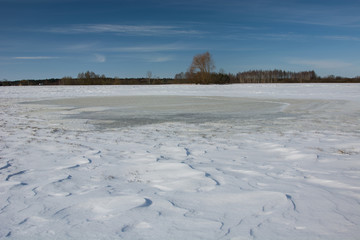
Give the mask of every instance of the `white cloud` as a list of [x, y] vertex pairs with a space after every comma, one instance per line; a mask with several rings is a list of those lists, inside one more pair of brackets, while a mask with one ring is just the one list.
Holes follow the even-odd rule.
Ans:
[[106, 61], [106, 57], [103, 55], [98, 54], [94, 54], [95, 58], [95, 61], [101, 63], [102, 63]]

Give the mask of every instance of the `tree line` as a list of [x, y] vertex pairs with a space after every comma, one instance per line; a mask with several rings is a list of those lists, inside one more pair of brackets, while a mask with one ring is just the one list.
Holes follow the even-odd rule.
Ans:
[[327, 77], [321, 77], [316, 74], [314, 70], [296, 72], [280, 70], [253, 70], [241, 72], [234, 74], [230, 73], [226, 75], [222, 69], [217, 73], [213, 71], [216, 68], [210, 52], [205, 53], [196, 55], [193, 60], [187, 72], [182, 72], [175, 75], [175, 80], [195, 84], [223, 84], [246, 83], [343, 83], [360, 82], [360, 77], [352, 78], [336, 77], [332, 75]]
[[260, 70], [255, 70], [237, 73], [236, 76], [232, 76], [233, 80], [238, 83], [275, 83], [284, 81], [289, 82], [289, 81], [294, 82], [305, 82], [316, 81], [318, 77], [314, 71], [307, 71], [295, 72], [279, 70], [270, 70], [266, 71]]
[[253, 70], [241, 72], [234, 74], [231, 73], [227, 74], [222, 70], [214, 73], [215, 65], [211, 55], [208, 51], [194, 56], [192, 62], [187, 71], [176, 74], [173, 78], [152, 78], [152, 72], [148, 70], [146, 77], [142, 78], [111, 78], [107, 77], [103, 74], [99, 75], [91, 71], [82, 72], [77, 75], [77, 78], [68, 77], [64, 77], [60, 79], [29, 80], [9, 81], [4, 80], [0, 82], [0, 86], [16, 86], [39, 85], [144, 85], [175, 84], [223, 84], [246, 83], [360, 83], [360, 76], [353, 78], [347, 78], [331, 75], [327, 77], [320, 77], [313, 70], [296, 72], [280, 70]]

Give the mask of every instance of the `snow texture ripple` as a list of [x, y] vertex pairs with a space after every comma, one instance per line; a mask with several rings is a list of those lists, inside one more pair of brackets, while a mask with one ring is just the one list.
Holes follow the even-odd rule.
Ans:
[[264, 85], [197, 86], [193, 85], [150, 86], [100, 86], [0, 87], [0, 239], [358, 239], [360, 230], [360, 84], [270, 84]]

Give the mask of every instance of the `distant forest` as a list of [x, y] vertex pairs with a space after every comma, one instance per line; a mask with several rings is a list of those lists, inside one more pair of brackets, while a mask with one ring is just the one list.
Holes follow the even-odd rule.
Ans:
[[252, 71], [241, 72], [234, 74], [228, 74], [221, 72], [217, 73], [213, 72], [209, 74], [206, 78], [201, 78], [200, 73], [190, 74], [189, 72], [176, 74], [174, 78], [153, 78], [149, 76], [142, 78], [110, 78], [103, 75], [98, 75], [93, 72], [88, 71], [83, 73], [79, 73], [77, 78], [68, 77], [36, 80], [0, 81], [0, 86], [25, 86], [48, 85], [149, 85], [172, 84], [217, 84], [260, 83], [360, 83], [360, 77], [350, 78], [336, 76], [318, 77], [314, 71], [293, 72], [278, 70], [271, 70], [267, 71], [261, 70], [250, 70]]
[[79, 73], [77, 78], [68, 77], [64, 77], [60, 79], [30, 80], [8, 81], [1, 81], [0, 86], [16, 86], [39, 85], [149, 85], [172, 84], [225, 84], [248, 83], [360, 83], [360, 76], [353, 78], [336, 77], [332, 75], [325, 77], [320, 77], [313, 71], [309, 71], [295, 72], [279, 70], [254, 70], [242, 72], [235, 74], [226, 74], [222, 69], [218, 72], [214, 72], [215, 66], [211, 55], [208, 51], [194, 56], [188, 71], [176, 74], [174, 78], [152, 78], [152, 71], [148, 71], [145, 78], [109, 78], [104, 75], [99, 75], [90, 71]]

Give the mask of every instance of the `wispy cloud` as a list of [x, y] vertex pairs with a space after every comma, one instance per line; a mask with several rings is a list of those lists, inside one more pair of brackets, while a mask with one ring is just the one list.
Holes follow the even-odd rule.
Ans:
[[221, 36], [215, 36], [221, 39], [240, 40], [250, 40], [269, 41], [294, 41], [305, 40], [311, 37], [303, 34], [300, 34], [292, 32], [288, 32], [282, 33], [283, 32], [277, 33], [264, 33], [260, 30], [254, 33], [232, 33], [220, 35]]
[[335, 35], [337, 36], [322, 36], [322, 38], [332, 40], [347, 41], [360, 41], [360, 37], [351, 36], [347, 36], [341, 35], [343, 36], [339, 35]]
[[75, 44], [67, 46], [62, 48], [61, 50], [72, 51], [87, 51], [91, 49], [93, 49], [97, 47], [97, 44], [95, 43], [77, 43], [79, 44]]
[[290, 61], [290, 64], [301, 65], [313, 67], [323, 69], [331, 69], [340, 68], [349, 67], [353, 66], [353, 64], [348, 62], [337, 60], [326, 59], [324, 60], [304, 59], [295, 59]]
[[45, 29], [42, 30], [46, 32], [68, 34], [94, 33], [113, 33], [117, 34], [138, 35], [148, 36], [167, 35], [176, 35], [187, 34], [198, 35], [202, 33], [202, 32], [195, 30], [187, 29], [181, 26], [161, 25], [127, 25], [105, 24], [81, 24], [79, 25], [72, 25], [64, 27], [57, 27]]
[[169, 44], [171, 45], [158, 45], [138, 46], [133, 46], [121, 47], [103, 48], [102, 50], [106, 51], [115, 52], [133, 52], [137, 53], [152, 52], [158, 52], [173, 51], [177, 51], [190, 49], [189, 47], [181, 45], [173, 44]]
[[345, 18], [338, 17], [334, 17], [335, 20], [329, 20], [326, 18], [323, 19], [319, 17], [317, 19], [309, 20], [287, 20], [287, 22], [298, 23], [298, 24], [313, 25], [321, 26], [334, 27], [353, 28], [358, 28], [360, 27], [360, 23], [357, 23], [355, 22], [360, 20], [348, 21], [343, 19]]
[[[357, 0], [327, 1], [325, 5], [323, 1], [305, 1], [291, 0], [287, 1], [279, 0], [270, 0], [265, 2], [270, 2], [267, 6], [267, 12], [265, 12], [271, 21], [278, 22], [284, 22], [294, 24], [307, 25], [311, 25], [315, 27], [340, 27], [346, 29], [356, 28], [360, 27], [360, 17], [359, 13], [360, 7]], [[261, 12], [266, 11], [263, 7]]]
[[306, 36], [301, 34], [298, 34], [290, 32], [288, 33], [279, 33], [263, 34], [259, 34], [249, 35], [249, 38], [252, 38], [258, 40], [263, 40], [280, 41], [284, 41], [297, 40], [306, 38]]
[[155, 63], [159, 63], [168, 62], [173, 60], [173, 58], [168, 56], [159, 56], [155, 57], [151, 57], [147, 59], [148, 62]]
[[58, 59], [61, 57], [45, 56], [20, 56], [18, 57], [13, 57], [13, 59], [20, 60], [45, 60], [54, 59]]
[[104, 55], [98, 54], [94, 54], [95, 58], [95, 61], [101, 63], [106, 62], [106, 57]]
[[117, 59], [123, 61], [133, 61], [145, 63], [165, 63], [173, 61], [177, 61], [175, 60], [179, 58], [177, 58], [173, 55], [172, 54], [154, 53], [141, 52], [137, 53], [124, 53], [117, 55], [116, 56]]

